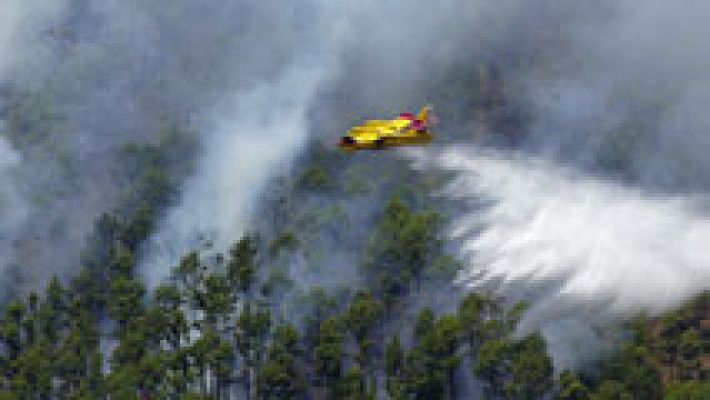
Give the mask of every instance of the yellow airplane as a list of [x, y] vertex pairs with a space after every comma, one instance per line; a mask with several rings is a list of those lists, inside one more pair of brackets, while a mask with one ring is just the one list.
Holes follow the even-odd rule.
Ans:
[[347, 135], [340, 139], [339, 146], [344, 149], [349, 150], [372, 149], [381, 149], [389, 147], [427, 143], [431, 141], [433, 137], [429, 129], [431, 122], [430, 112], [431, 108], [424, 105], [416, 117], [410, 113], [402, 113], [396, 119], [388, 120], [368, 120], [362, 125], [354, 127], [348, 131]]

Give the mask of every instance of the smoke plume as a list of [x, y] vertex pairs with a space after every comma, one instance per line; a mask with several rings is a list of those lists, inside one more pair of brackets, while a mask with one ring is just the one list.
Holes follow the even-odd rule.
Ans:
[[264, 83], [251, 90], [239, 93], [233, 105], [235, 116], [218, 122], [204, 143], [207, 152], [200, 161], [197, 174], [186, 182], [182, 198], [177, 206], [169, 210], [164, 222], [150, 241], [144, 263], [144, 272], [151, 287], [169, 275], [170, 270], [187, 251], [201, 248], [208, 242], [218, 250], [224, 251], [248, 229], [257, 202], [268, 179], [277, 170], [284, 170], [288, 168], [289, 161], [303, 145], [307, 136], [306, 116], [308, 97], [312, 96], [318, 82], [325, 76], [326, 72], [317, 67], [297, 65], [273, 82]]
[[[259, 21], [252, 21], [254, 29], [241, 32], [252, 58], [240, 59], [238, 78], [244, 82], [222, 96], [221, 103], [201, 115], [199, 127], [204, 131], [203, 146], [196, 172], [184, 185], [180, 202], [168, 211], [161, 225], [145, 247], [141, 268], [150, 286], [158, 284], [188, 251], [203, 248], [207, 244], [218, 251], [224, 251], [245, 232], [257, 217], [254, 213], [267, 181], [278, 171], [287, 171], [292, 160], [306, 142], [309, 130], [307, 117], [312, 100], [320, 86], [336, 75], [337, 66], [332, 55], [333, 43], [345, 27], [340, 17], [318, 2], [285, 7], [276, 3], [256, 6]], [[267, 34], [262, 27], [267, 24], [275, 29]]]

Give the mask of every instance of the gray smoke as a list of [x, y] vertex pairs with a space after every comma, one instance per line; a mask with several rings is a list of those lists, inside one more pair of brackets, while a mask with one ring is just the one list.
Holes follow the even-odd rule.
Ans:
[[628, 177], [646, 186], [665, 190], [703, 190], [708, 187], [707, 158], [703, 156], [709, 144], [707, 133], [710, 122], [703, 111], [708, 105], [710, 85], [708, 45], [704, 39], [709, 33], [703, 18], [710, 13], [710, 8], [705, 1], [689, 1], [675, 6], [662, 1], [652, 0], [643, 2], [624, 1], [608, 8], [608, 16], [595, 22], [577, 25], [568, 39], [568, 45], [556, 50], [555, 58], [542, 65], [535, 65], [522, 79], [531, 97], [534, 119], [531, 129], [532, 144], [544, 153], [559, 160], [570, 161], [585, 168], [601, 163], [622, 169]]

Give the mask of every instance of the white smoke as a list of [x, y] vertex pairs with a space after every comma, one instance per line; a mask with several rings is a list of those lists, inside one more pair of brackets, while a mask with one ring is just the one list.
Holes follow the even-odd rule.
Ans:
[[170, 210], [146, 246], [140, 268], [149, 287], [153, 287], [169, 276], [170, 271], [187, 252], [209, 246], [217, 251], [223, 252], [244, 234], [254, 220], [260, 217], [253, 212], [268, 180], [278, 171], [286, 171], [308, 138], [308, 113], [312, 98], [322, 84], [335, 76], [336, 67], [331, 45], [348, 26], [339, 23], [340, 19], [330, 15], [328, 6], [318, 9], [319, 19], [331, 22], [326, 26], [316, 26], [312, 28], [323, 41], [302, 43], [299, 52], [289, 64], [279, 66], [268, 64], [265, 68], [278, 68], [282, 70], [271, 79], [256, 79], [253, 83], [234, 91], [233, 98], [225, 101], [223, 107], [214, 107], [204, 119], [206, 138], [203, 142], [204, 151], [197, 167], [197, 173], [183, 186], [180, 203]]
[[532, 298], [532, 308], [520, 325], [522, 330], [541, 328], [551, 340], [552, 353], [575, 359], [574, 351], [582, 351], [569, 343], [581, 337], [579, 332], [560, 333], [561, 326], [574, 326], [576, 331], [583, 330], [579, 324], [570, 324], [564, 321], [575, 320], [582, 323], [600, 324], [644, 312], [655, 314], [671, 309], [710, 287], [710, 253], [706, 250], [710, 239], [710, 217], [697, 209], [706, 199], [651, 194], [613, 182], [586, 176], [544, 160], [515, 154], [482, 151], [464, 147], [447, 149], [435, 155], [423, 152], [414, 153], [419, 169], [432, 167], [455, 172], [457, 176], [442, 193], [447, 199], [467, 202], [467, 211], [453, 217], [450, 233], [452, 237], [461, 241], [461, 254], [470, 262], [458, 280], [471, 288], [492, 282], [499, 283], [504, 295], [518, 297], [523, 286]]
[[17, 152], [0, 136], [0, 274], [6, 275], [8, 268], [7, 264], [10, 259], [9, 255], [13, 250], [15, 232], [20, 229], [28, 216], [29, 210], [19, 190], [20, 186], [17, 175], [21, 164], [21, 159]]
[[264, 84], [248, 92], [239, 95], [234, 108], [239, 117], [221, 122], [205, 145], [206, 152], [198, 167], [200, 173], [188, 181], [183, 191], [184, 195], [179, 205], [171, 210], [156, 235], [152, 237], [146, 263], [147, 282], [152, 286], [167, 276], [180, 257], [191, 249], [199, 248], [207, 239], [218, 249], [224, 250], [241, 235], [248, 226], [252, 209], [263, 185], [274, 171], [287, 165], [292, 156], [300, 149], [306, 137], [306, 107], [322, 71], [316, 70], [303, 71], [299, 66], [273, 83]]
[[20, 157], [4, 139], [0, 138], [0, 182], [3, 182], [0, 186], [0, 219], [3, 223], [0, 226], [0, 232], [17, 227], [20, 223], [27, 215], [27, 211], [22, 202], [16, 186], [17, 184], [15, 174], [20, 164]]

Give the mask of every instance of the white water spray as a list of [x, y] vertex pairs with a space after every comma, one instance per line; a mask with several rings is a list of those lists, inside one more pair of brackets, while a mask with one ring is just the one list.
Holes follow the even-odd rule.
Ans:
[[522, 330], [541, 328], [550, 337], [560, 341], [560, 321], [578, 320], [593, 324], [630, 316], [639, 312], [656, 314], [673, 308], [710, 287], [710, 218], [695, 208], [704, 199], [654, 195], [613, 182], [589, 177], [544, 160], [495, 152], [488, 153], [469, 148], [449, 148], [433, 156], [427, 152], [413, 153], [418, 168], [436, 168], [455, 172], [457, 176], [442, 193], [446, 198], [476, 204], [453, 219], [450, 234], [461, 242], [462, 255], [471, 262], [459, 278], [462, 284], [472, 287], [492, 282], [500, 282], [503, 293], [514, 297], [523, 286], [533, 294], [532, 308], [521, 325]]

